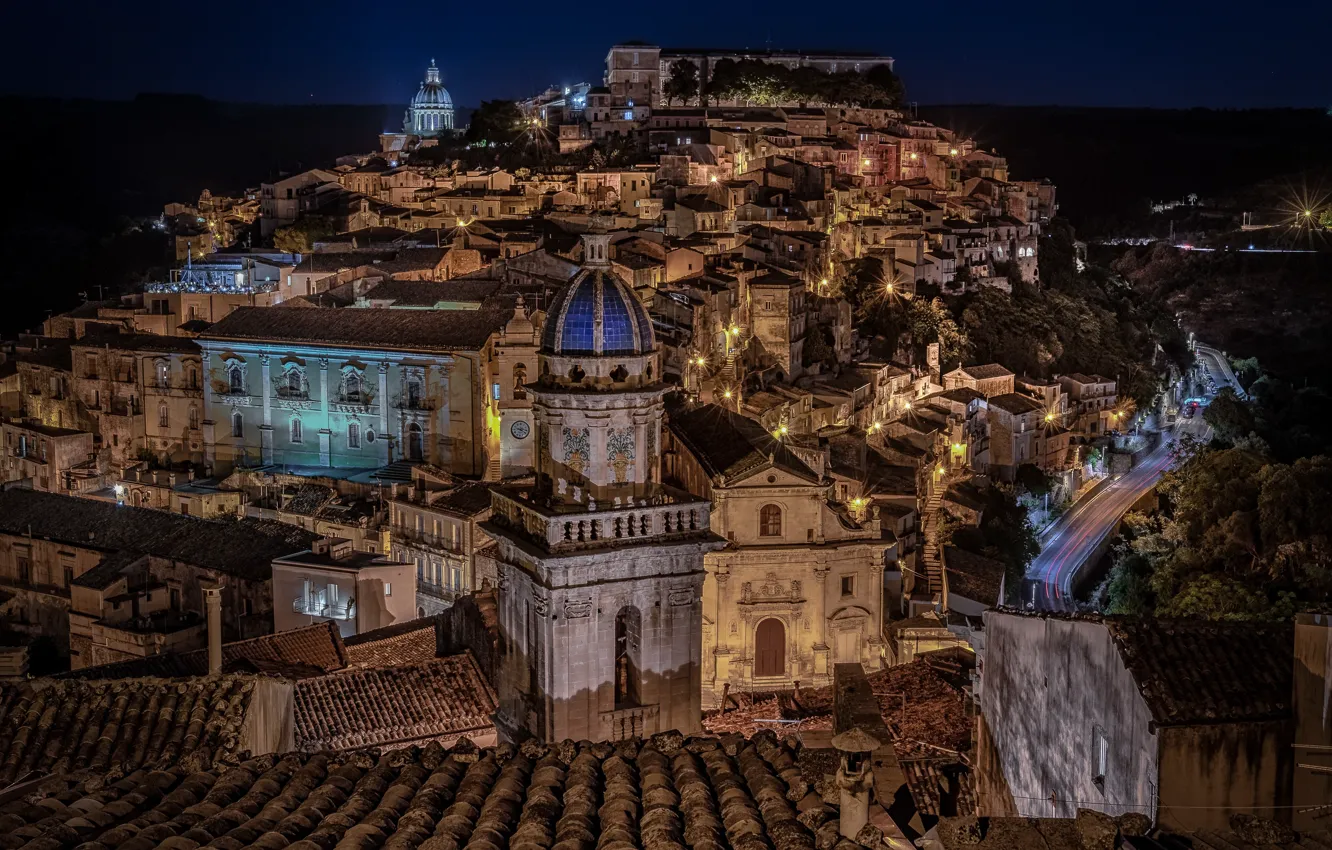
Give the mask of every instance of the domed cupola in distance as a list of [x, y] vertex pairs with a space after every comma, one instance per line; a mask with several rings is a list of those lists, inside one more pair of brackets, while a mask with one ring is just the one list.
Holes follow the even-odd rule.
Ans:
[[439, 68], [432, 59], [420, 88], [412, 100], [407, 111], [404, 129], [406, 133], [424, 137], [435, 137], [451, 132], [454, 128], [454, 108], [450, 94], [442, 84]]

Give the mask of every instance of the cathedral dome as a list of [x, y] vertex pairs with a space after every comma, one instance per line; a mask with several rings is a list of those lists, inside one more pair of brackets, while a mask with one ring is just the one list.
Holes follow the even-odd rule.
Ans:
[[411, 101], [412, 107], [431, 106], [436, 106], [453, 109], [451, 97], [442, 84], [438, 67], [432, 59], [425, 78], [418, 92]]
[[648, 314], [628, 285], [611, 269], [608, 254], [609, 236], [604, 234], [584, 235], [584, 268], [555, 297], [548, 311], [543, 331], [542, 353], [557, 355], [647, 355], [654, 350], [654, 335]]

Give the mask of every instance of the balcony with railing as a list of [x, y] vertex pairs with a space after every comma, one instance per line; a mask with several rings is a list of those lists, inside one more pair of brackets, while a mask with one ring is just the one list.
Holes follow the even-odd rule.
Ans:
[[330, 619], [346, 620], [354, 618], [354, 602], [350, 599], [344, 599], [328, 602], [323, 594], [313, 594], [306, 596], [298, 596], [293, 601], [293, 613]]
[[390, 407], [397, 410], [435, 411], [439, 406], [439, 400], [429, 396], [412, 392], [403, 391], [393, 395], [390, 400]]
[[425, 547], [440, 553], [456, 555], [463, 555], [461, 540], [455, 541], [451, 535], [436, 534], [430, 531], [418, 530], [408, 526], [392, 525], [390, 529], [392, 541], [396, 544], [400, 543], [404, 545]]
[[544, 501], [534, 501], [529, 493], [511, 488], [497, 488], [493, 490], [491, 522], [497, 526], [514, 531], [547, 551], [557, 552], [617, 544], [641, 542], [662, 542], [675, 539], [707, 536], [709, 529], [711, 503], [683, 491], [664, 485], [654, 485], [616, 504]]

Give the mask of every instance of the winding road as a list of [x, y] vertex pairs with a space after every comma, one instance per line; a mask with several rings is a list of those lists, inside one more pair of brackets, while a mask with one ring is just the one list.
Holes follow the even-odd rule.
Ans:
[[[1153, 488], [1170, 466], [1170, 445], [1186, 432], [1206, 441], [1210, 429], [1199, 414], [1191, 418], [1181, 418], [1174, 427], [1161, 433], [1159, 445], [1140, 459], [1131, 471], [1104, 482], [1079, 501], [1041, 536], [1042, 550], [1029, 567], [1023, 589], [1023, 602], [1038, 610], [1055, 611], [1075, 611], [1074, 588], [1082, 577], [1083, 569], [1117, 527], [1121, 518], [1137, 500]], [[1218, 351], [1199, 345], [1197, 351], [1199, 361], [1218, 387], [1232, 385], [1242, 395], [1226, 360]]]

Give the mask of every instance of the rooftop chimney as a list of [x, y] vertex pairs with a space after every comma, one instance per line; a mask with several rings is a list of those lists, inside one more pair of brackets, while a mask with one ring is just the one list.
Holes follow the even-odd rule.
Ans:
[[221, 595], [222, 584], [213, 582], [206, 582], [201, 584], [204, 591], [206, 615], [206, 626], [208, 646], [208, 665], [209, 675], [218, 675], [222, 672]]

